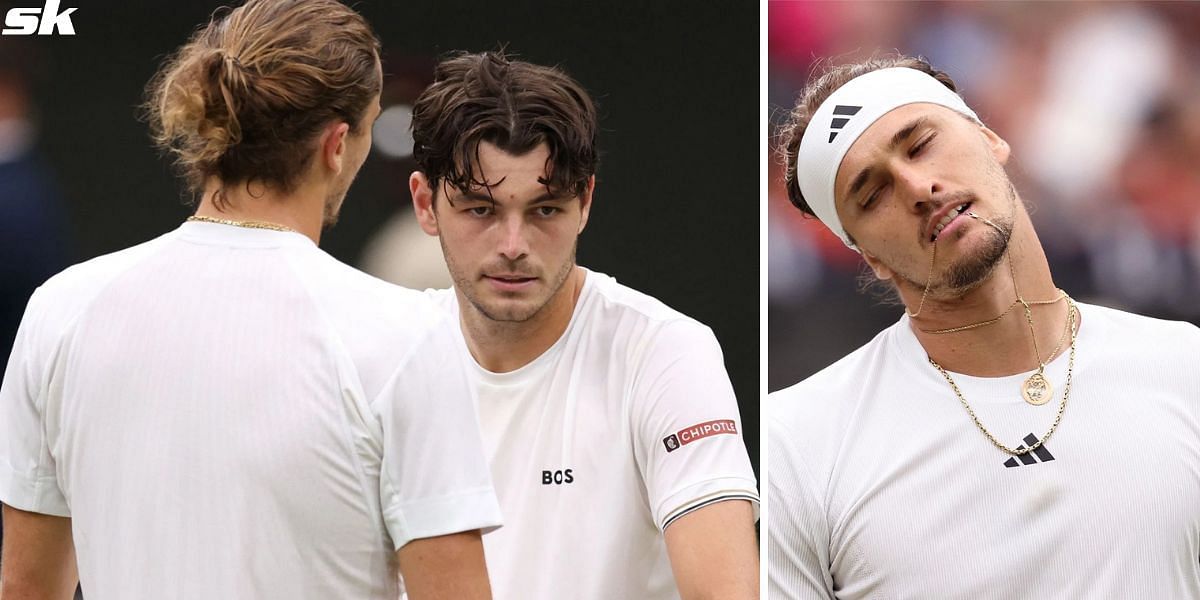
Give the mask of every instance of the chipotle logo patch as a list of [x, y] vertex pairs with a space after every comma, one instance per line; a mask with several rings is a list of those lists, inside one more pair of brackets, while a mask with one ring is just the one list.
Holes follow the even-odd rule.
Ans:
[[736, 423], [732, 420], [725, 419], [705, 422], [683, 429], [664, 438], [663, 442], [667, 452], [671, 452], [698, 440], [718, 434], [737, 434]]

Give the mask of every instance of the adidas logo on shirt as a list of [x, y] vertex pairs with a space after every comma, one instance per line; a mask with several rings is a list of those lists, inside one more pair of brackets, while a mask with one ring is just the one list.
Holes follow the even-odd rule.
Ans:
[[861, 106], [836, 105], [833, 112], [836, 117], [832, 119], [830, 135], [828, 141], [830, 143], [834, 140], [839, 132], [849, 122], [849, 117], [854, 115], [861, 110]]
[[[1054, 457], [1044, 445], [1031, 452], [1010, 458], [1004, 462], [1004, 466], [1008, 468], [1037, 464], [1039, 459], [1044, 462], [1055, 460]], [[1039, 439], [1031, 433], [1021, 440], [1030, 446], [1037, 443]], [[1016, 448], [1019, 450], [1028, 446], [1021, 445]]]

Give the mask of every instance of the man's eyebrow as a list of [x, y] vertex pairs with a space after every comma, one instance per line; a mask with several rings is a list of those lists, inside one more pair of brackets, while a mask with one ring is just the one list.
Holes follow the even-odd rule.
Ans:
[[[482, 202], [491, 204], [495, 201], [492, 196], [482, 191], [463, 191], [451, 200], [457, 201]], [[547, 191], [529, 201], [529, 205], [550, 202], [562, 202], [570, 199], [570, 196], [563, 194], [558, 194]]]
[[[888, 152], [893, 151], [918, 129], [930, 123], [928, 117], [922, 116], [911, 121], [895, 133], [888, 145]], [[849, 188], [849, 195], [854, 196], [859, 192], [870, 178], [873, 172], [872, 168], [869, 166], [861, 170], [854, 178]]]
[[528, 204], [536, 204], [548, 202], [564, 202], [573, 198], [573, 196], [569, 194], [559, 193], [547, 191], [531, 200]]
[[463, 191], [454, 200], [492, 203], [494, 200], [491, 195], [480, 191]]
[[888, 150], [893, 151], [915, 131], [919, 128], [929, 123], [928, 117], [923, 116], [915, 119], [910, 122], [904, 127], [897, 131], [889, 143]]
[[849, 196], [855, 196], [862, 188], [869, 179], [873, 169], [868, 166], [860, 171], [855, 177], [851, 184], [849, 191]]

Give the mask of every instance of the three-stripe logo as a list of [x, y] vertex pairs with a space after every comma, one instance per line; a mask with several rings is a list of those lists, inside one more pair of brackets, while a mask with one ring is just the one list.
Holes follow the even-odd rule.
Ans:
[[[1021, 466], [1022, 464], [1027, 465], [1037, 464], [1039, 459], [1044, 462], [1055, 460], [1054, 456], [1048, 450], [1044, 444], [1031, 452], [1009, 458], [1003, 465], [1009, 468]], [[1031, 433], [1021, 440], [1030, 446], [1037, 443], [1039, 439]], [[1016, 448], [1019, 450], [1028, 446], [1021, 445]]]
[[834, 118], [832, 119], [830, 136], [827, 142], [831, 143], [848, 122], [850, 117], [858, 113], [862, 107], [860, 106], [836, 105], [833, 111]]

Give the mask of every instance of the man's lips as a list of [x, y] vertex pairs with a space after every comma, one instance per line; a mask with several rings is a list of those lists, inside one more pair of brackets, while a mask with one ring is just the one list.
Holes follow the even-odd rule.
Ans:
[[482, 277], [494, 287], [502, 291], [516, 291], [524, 288], [534, 283], [538, 278], [521, 274], [487, 274]]
[[969, 201], [953, 202], [948, 203], [931, 215], [925, 228], [925, 238], [931, 242], [935, 241], [938, 236], [946, 231], [956, 219], [966, 212], [972, 202], [968, 200]]

